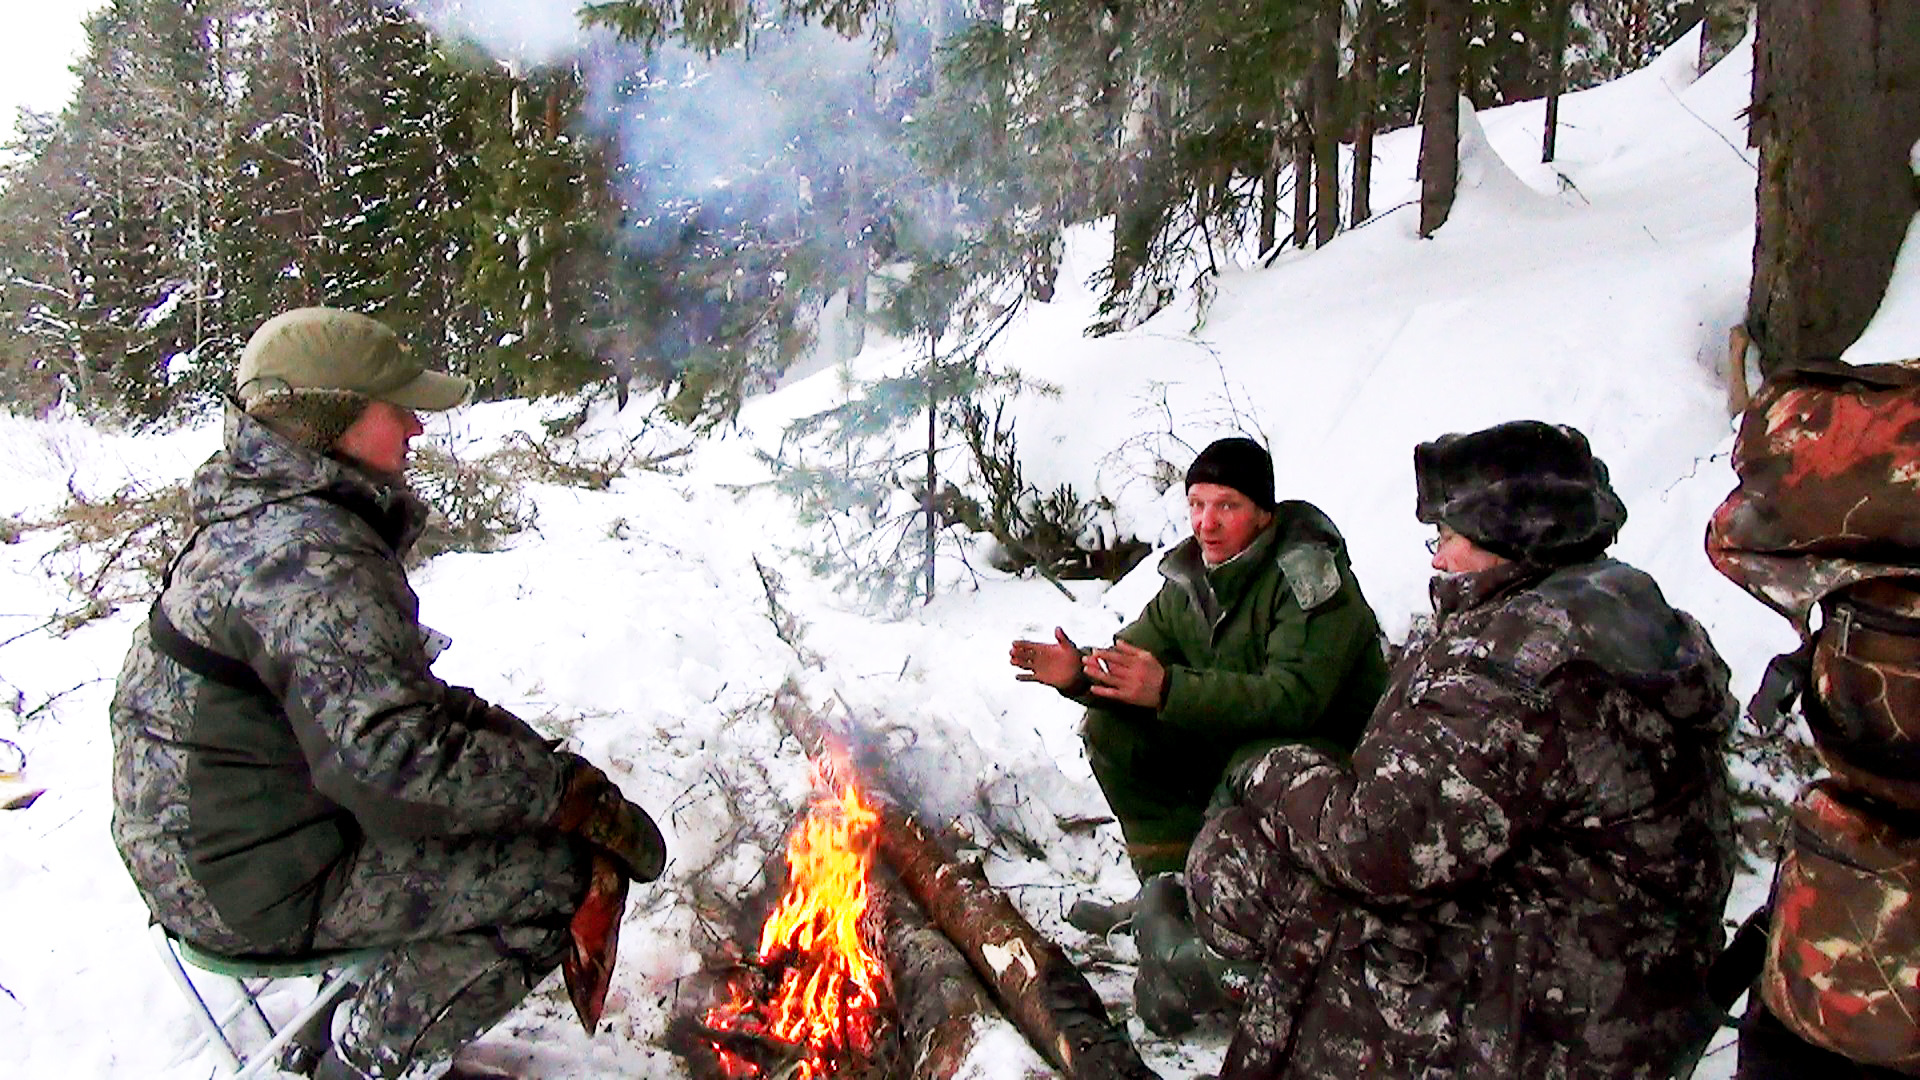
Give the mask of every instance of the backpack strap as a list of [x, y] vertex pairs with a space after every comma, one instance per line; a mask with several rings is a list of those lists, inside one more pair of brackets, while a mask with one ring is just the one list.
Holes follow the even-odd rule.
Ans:
[[271, 691], [250, 666], [239, 660], [214, 651], [192, 640], [177, 629], [161, 608], [161, 601], [157, 597], [149, 611], [148, 626], [152, 641], [159, 651], [183, 667], [217, 683], [263, 697], [272, 697]]

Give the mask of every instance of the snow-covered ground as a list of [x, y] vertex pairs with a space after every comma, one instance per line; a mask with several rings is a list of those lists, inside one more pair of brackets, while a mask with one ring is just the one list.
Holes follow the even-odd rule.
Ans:
[[[1083, 336], [1095, 299], [1082, 285], [1105, 241], [1095, 229], [1074, 236], [1056, 301], [1034, 307], [996, 344], [995, 363], [1062, 390], [1013, 403], [1028, 480], [1108, 498], [1125, 529], [1163, 546], [1185, 530], [1182, 494], [1151, 483], [1157, 456], [1181, 467], [1209, 439], [1241, 429], [1271, 442], [1281, 495], [1319, 503], [1346, 532], [1365, 591], [1394, 635], [1425, 605], [1427, 529], [1412, 519], [1414, 442], [1521, 416], [1571, 423], [1588, 432], [1632, 513], [1616, 553], [1655, 574], [1670, 597], [1709, 625], [1745, 696], [1791, 635], [1784, 623], [1713, 572], [1700, 549], [1707, 515], [1731, 487], [1730, 426], [1715, 365], [1743, 308], [1753, 238], [1754, 162], [1744, 143], [1751, 54], [1744, 48], [1696, 82], [1691, 37], [1645, 71], [1564, 100], [1557, 164], [1536, 164], [1543, 110], [1534, 102], [1483, 113], [1465, 134], [1464, 185], [1450, 223], [1431, 241], [1414, 236], [1416, 130], [1381, 138], [1374, 205], [1395, 208], [1319, 252], [1287, 253], [1272, 268], [1229, 271], [1208, 310], [1169, 309], [1136, 330], [1098, 340]], [[737, 495], [735, 485], [766, 478], [751, 450], [774, 447], [786, 422], [839, 400], [842, 373], [824, 369], [749, 403], [738, 426], [699, 446], [678, 474], [634, 472], [603, 492], [536, 485], [537, 526], [493, 553], [442, 555], [415, 575], [425, 621], [455, 638], [436, 670], [567, 738], [659, 818], [674, 853], [663, 881], [634, 891], [603, 1034], [584, 1037], [554, 979], [486, 1040], [497, 1059], [549, 1078], [684, 1075], [658, 1040], [702, 949], [809, 792], [806, 766], [767, 709], [773, 691], [793, 679], [813, 703], [885, 728], [927, 811], [971, 824], [982, 838], [1022, 833], [1047, 853], [1038, 861], [1001, 841], [987, 852], [988, 875], [1084, 961], [1110, 1004], [1128, 999], [1130, 945], [1089, 941], [1060, 920], [1075, 896], [1128, 891], [1116, 830], [1069, 836], [1057, 822], [1103, 809], [1074, 734], [1078, 710], [1049, 692], [1013, 681], [1006, 642], [1063, 626], [1080, 641], [1105, 641], [1157, 587], [1151, 558], [1117, 586], [1072, 582], [1073, 601], [1045, 582], [953, 567], [936, 602], [894, 621], [861, 614], [791, 554], [804, 541], [790, 504], [765, 489]], [[50, 532], [28, 531], [0, 552], [0, 642], [0, 693], [0, 733], [30, 755], [23, 784], [48, 790], [29, 810], [0, 814], [0, 1051], [12, 1076], [204, 1078], [216, 1072], [145, 942], [145, 913], [110, 844], [106, 702], [140, 604], [58, 638], [31, 629], [71, 602]], [[68, 497], [182, 478], [218, 444], [216, 425], [153, 437], [0, 417], [0, 512], [32, 522]], [[434, 421], [429, 434], [467, 455], [560, 410], [503, 402]], [[1908, 259], [1875, 332], [1874, 360], [1920, 352], [1920, 271]], [[1132, 1024], [1134, 1036], [1162, 1075], [1185, 1077], [1218, 1064], [1220, 1031], [1174, 1046]], [[757, 562], [776, 573], [815, 666], [776, 634]], [[603, 403], [589, 417], [589, 443], [657, 437]], [[976, 1076], [1022, 1076], [1032, 1059], [1017, 1048], [982, 1053]], [[908, 363], [904, 350], [871, 347], [855, 368], [868, 377]], [[1738, 916], [1760, 899], [1750, 876], [1729, 910]], [[1732, 1052], [1720, 1051], [1699, 1075], [1730, 1076]]]

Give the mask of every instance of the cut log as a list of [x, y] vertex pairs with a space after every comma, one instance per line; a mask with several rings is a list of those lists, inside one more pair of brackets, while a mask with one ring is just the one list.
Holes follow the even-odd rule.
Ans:
[[991, 886], [978, 863], [957, 862], [888, 791], [855, 767], [845, 739], [811, 710], [791, 685], [778, 694], [773, 710], [830, 783], [855, 783], [881, 813], [879, 853], [941, 933], [957, 946], [1007, 1016], [1041, 1055], [1072, 1080], [1157, 1080], [1120, 1028], [1111, 1021], [1097, 993], [1059, 947], [1032, 927], [1005, 895]]
[[[958, 948], [935, 927], [892, 872], [882, 865], [874, 874], [876, 889], [887, 898], [883, 948], [890, 975], [905, 1062], [914, 1080], [950, 1080], [962, 1071], [974, 1049], [997, 1027], [1017, 1039], [1023, 1037], [999, 1011]], [[1051, 1072], [1037, 1057], [1033, 1062], [1043, 1076]]]

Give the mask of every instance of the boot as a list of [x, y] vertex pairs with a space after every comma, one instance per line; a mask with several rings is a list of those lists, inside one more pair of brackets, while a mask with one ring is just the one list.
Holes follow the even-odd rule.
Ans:
[[336, 1048], [329, 1048], [320, 1059], [312, 1075], [312, 1080], [372, 1080], [341, 1059]]
[[1121, 901], [1106, 903], [1085, 899], [1077, 900], [1068, 908], [1065, 919], [1069, 925], [1090, 935], [1104, 937], [1118, 929], [1130, 933], [1139, 898], [1137, 894], [1132, 898]]
[[333, 1018], [340, 1005], [360, 992], [358, 984], [352, 984], [309, 1021], [281, 1051], [275, 1065], [282, 1072], [300, 1076], [314, 1076], [320, 1060], [330, 1048]]
[[1252, 971], [1217, 955], [1199, 938], [1188, 917], [1184, 888], [1174, 874], [1159, 874], [1149, 879], [1142, 889], [1134, 924], [1140, 959], [1135, 981], [1136, 1011], [1150, 1030], [1165, 1037], [1179, 1036], [1195, 1028], [1199, 1014], [1230, 1009], [1243, 997]]

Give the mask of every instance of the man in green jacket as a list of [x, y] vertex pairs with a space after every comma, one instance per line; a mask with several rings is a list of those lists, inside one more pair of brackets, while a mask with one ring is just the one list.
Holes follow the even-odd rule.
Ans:
[[[1087, 706], [1082, 732], [1093, 770], [1126, 839], [1129, 857], [1142, 881], [1159, 872], [1179, 872], [1226, 770], [1279, 744], [1301, 742], [1343, 753], [1352, 749], [1387, 680], [1378, 622], [1352, 573], [1343, 539], [1325, 513], [1303, 501], [1275, 502], [1272, 458], [1250, 438], [1216, 440], [1198, 455], [1185, 477], [1193, 536], [1172, 549], [1158, 564], [1165, 583], [1138, 619], [1120, 631], [1112, 648], [1081, 649], [1056, 627], [1054, 642], [1015, 641], [1009, 656], [1022, 681], [1040, 681]], [[1087, 905], [1077, 905], [1076, 925], [1098, 928], [1102, 918]]]

